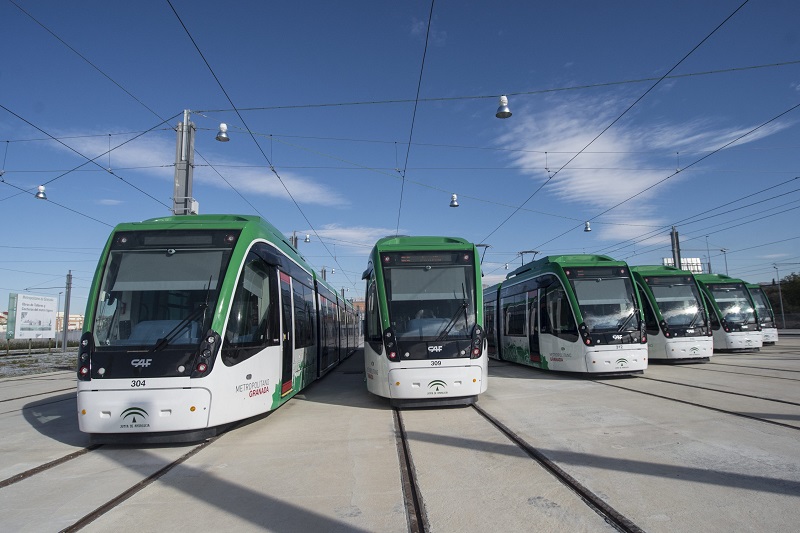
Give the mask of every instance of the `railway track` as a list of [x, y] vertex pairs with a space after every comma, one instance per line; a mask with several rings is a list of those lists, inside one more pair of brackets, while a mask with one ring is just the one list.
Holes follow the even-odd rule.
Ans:
[[[618, 531], [625, 533], [642, 533], [644, 530], [611, 506], [607, 501], [587, 488], [538, 449], [477, 404], [473, 404], [469, 407], [517, 448], [535, 462], [561, 484], [577, 495], [587, 506], [596, 513], [608, 524]], [[401, 410], [394, 409], [394, 414], [398, 453], [400, 461], [407, 516], [410, 533], [424, 533], [429, 530], [427, 515], [420, 486], [418, 482], [412, 456], [412, 445], [406, 433]]]
[[[591, 380], [592, 382], [638, 394], [668, 400], [682, 404], [761, 422], [768, 424], [790, 429], [795, 430], [800, 430], [799, 426], [776, 421], [738, 411], [713, 406], [650, 391], [643, 391], [606, 381], [596, 380]], [[641, 376], [636, 379], [643, 379], [683, 387], [752, 399], [794, 406], [800, 406], [800, 403], [754, 395], [723, 390], [660, 379], [650, 378], [645, 376]]]

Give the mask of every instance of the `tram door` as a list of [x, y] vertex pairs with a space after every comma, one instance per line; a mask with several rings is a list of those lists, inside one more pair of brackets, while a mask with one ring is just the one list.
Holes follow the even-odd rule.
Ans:
[[292, 300], [291, 279], [289, 275], [282, 272], [280, 274], [281, 300], [282, 302], [282, 346], [281, 395], [285, 394], [291, 391], [292, 387], [292, 361], [293, 357], [292, 312]]

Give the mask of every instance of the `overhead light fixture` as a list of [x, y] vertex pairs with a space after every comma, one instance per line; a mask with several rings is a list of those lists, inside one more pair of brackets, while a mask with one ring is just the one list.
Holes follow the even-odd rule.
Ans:
[[509, 269], [509, 265], [507, 262], [504, 266], [504, 269], [507, 270]]
[[592, 231], [590, 226], [590, 222], [588, 221], [585, 222], [584, 232], [590, 232]]
[[451, 201], [449, 205], [451, 208], [455, 208], [459, 207], [458, 201], [457, 200], [457, 196], [456, 194], [452, 194]]
[[38, 190], [34, 197], [38, 198], [36, 199], [47, 200], [47, 197], [45, 193], [45, 187], [44, 185], [40, 185], [39, 187], [38, 185]]
[[310, 241], [310, 235], [308, 234], [306, 234], [304, 241], [305, 243], [309, 243]]
[[512, 114], [508, 106], [508, 100], [507, 96], [503, 95], [499, 99], [499, 106], [496, 113], [496, 117], [502, 119], [508, 118], [512, 116]]
[[222, 142], [228, 142], [230, 139], [227, 134], [228, 126], [224, 123], [220, 123], [219, 127], [219, 131], [216, 136], [216, 140]]

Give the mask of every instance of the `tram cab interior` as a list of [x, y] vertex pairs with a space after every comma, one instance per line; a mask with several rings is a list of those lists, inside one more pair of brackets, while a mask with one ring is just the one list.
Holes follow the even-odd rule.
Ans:
[[206, 301], [207, 290], [203, 286], [203, 290], [191, 291], [119, 291], [107, 292], [101, 299], [95, 321], [94, 332], [99, 345], [149, 346], [164, 338], [169, 338], [171, 344], [198, 344], [212, 313]]
[[460, 303], [453, 300], [392, 300], [390, 305], [391, 322], [399, 339], [413, 339], [436, 338], [446, 331], [447, 338], [458, 337], [467, 337], [471, 335], [469, 324], [475, 324], [474, 311], [466, 300]]

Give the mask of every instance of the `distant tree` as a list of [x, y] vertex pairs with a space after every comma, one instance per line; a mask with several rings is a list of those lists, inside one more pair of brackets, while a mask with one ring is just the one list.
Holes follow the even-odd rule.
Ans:
[[[800, 312], [800, 274], [792, 273], [781, 279], [780, 294], [783, 300], [783, 308], [785, 313], [796, 313]], [[776, 316], [780, 315], [780, 310], [779, 293], [777, 284], [774, 280], [772, 285], [763, 287], [769, 299]]]

